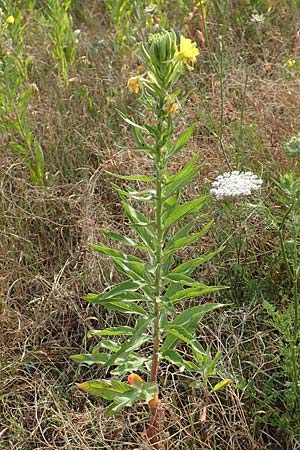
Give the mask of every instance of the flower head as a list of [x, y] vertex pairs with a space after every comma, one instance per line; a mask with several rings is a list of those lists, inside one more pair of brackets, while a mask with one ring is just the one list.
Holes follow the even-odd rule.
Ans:
[[11, 15], [7, 17], [6, 22], [7, 25], [11, 25], [14, 24], [15, 20], [14, 16]]
[[141, 83], [141, 78], [140, 76], [136, 76], [128, 79], [127, 85], [131, 91], [135, 93], [136, 95], [139, 92]]
[[174, 102], [172, 102], [167, 105], [167, 111], [171, 114], [172, 114], [178, 111], [179, 107], [178, 103]]
[[[191, 41], [191, 39], [185, 38], [185, 37], [181, 35], [180, 38], [180, 46], [178, 55], [185, 61], [188, 63], [192, 63], [193, 65], [196, 61], [196, 57], [200, 54], [198, 47], [197, 49], [196, 43]], [[189, 65], [187, 64], [189, 68], [190, 66]]]
[[288, 67], [289, 68], [291, 68], [295, 66], [296, 62], [296, 60], [292, 58], [293, 59], [289, 59], [286, 64]]
[[233, 171], [231, 172], [227, 172], [222, 175], [218, 176], [212, 184], [213, 188], [209, 191], [215, 195], [217, 199], [221, 199], [225, 197], [236, 197], [244, 195], [250, 195], [253, 191], [258, 190], [261, 186], [263, 181], [256, 175], [249, 171], [245, 172]]
[[253, 13], [251, 16], [250, 21], [254, 23], [263, 23], [265, 20], [265, 16], [263, 14]]

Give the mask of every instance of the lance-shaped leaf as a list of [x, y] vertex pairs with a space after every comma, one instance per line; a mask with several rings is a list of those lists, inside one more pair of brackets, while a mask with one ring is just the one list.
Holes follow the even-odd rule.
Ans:
[[163, 254], [164, 259], [165, 258], [188, 245], [200, 239], [203, 235], [205, 231], [201, 230], [201, 231], [192, 235], [175, 240], [171, 243], [171, 242], [167, 245], [165, 250]]
[[125, 294], [125, 298], [132, 299], [132, 300], [141, 298], [141, 294], [135, 292], [139, 290], [145, 285], [142, 283], [129, 280], [126, 280], [116, 285], [110, 289], [105, 291], [100, 294], [92, 294], [91, 297], [89, 293], [85, 298], [86, 300], [95, 303], [99, 300], [105, 300], [118, 299]]
[[153, 251], [155, 251], [153, 225], [144, 214], [138, 211], [130, 205], [124, 199], [122, 202], [123, 208], [137, 234], [138, 234], [146, 245]]
[[[189, 333], [193, 334], [197, 328], [198, 324], [206, 313], [210, 312], [223, 307], [227, 304], [213, 303], [206, 303], [204, 304], [195, 306], [184, 311], [175, 318], [169, 326], [179, 326], [186, 329]], [[161, 350], [162, 355], [167, 350], [173, 349], [178, 344], [179, 340], [176, 336], [168, 334], [165, 339], [162, 345]]]
[[177, 140], [173, 147], [168, 153], [168, 158], [172, 156], [175, 156], [186, 144], [189, 140], [193, 133], [195, 128], [195, 124], [194, 124], [186, 130]]
[[221, 247], [216, 250], [212, 252], [210, 252], [198, 258], [193, 259], [179, 265], [175, 268], [173, 270], [171, 273], [181, 273], [186, 274], [188, 275], [192, 273], [196, 268], [209, 260], [217, 254], [224, 250], [225, 247]]
[[151, 184], [154, 180], [150, 177], [145, 175], [122, 175], [114, 173], [108, 171], [104, 171], [108, 174], [116, 178], [125, 180], [136, 181], [150, 182]]
[[199, 171], [202, 165], [194, 166], [197, 159], [198, 155], [195, 155], [185, 167], [180, 171], [176, 174], [168, 178], [166, 183], [163, 189], [163, 197], [168, 198], [171, 194], [180, 190], [185, 186], [189, 184], [190, 182]]
[[132, 388], [126, 383], [116, 380], [104, 381], [106, 380], [93, 380], [80, 383], [75, 384], [79, 389], [92, 395], [98, 396], [104, 399], [109, 400], [113, 400], [118, 395], [123, 394], [127, 392], [131, 392], [135, 389]]
[[112, 258], [117, 258], [126, 261], [130, 261], [142, 263], [144, 262], [139, 258], [133, 255], [129, 255], [122, 252], [121, 251], [112, 249], [103, 244], [91, 244], [91, 247], [96, 251], [100, 253], [108, 256]]
[[110, 231], [111, 230], [102, 229], [103, 234], [110, 238], [111, 239], [122, 243], [129, 246], [142, 250], [146, 251], [150, 250], [145, 246], [139, 243], [134, 240], [119, 233]]
[[118, 109], [118, 112], [124, 121], [128, 124], [135, 128], [139, 129], [145, 133], [145, 134], [149, 134], [147, 127], [143, 126], [140, 125], [135, 122], [127, 117], [120, 111]]
[[90, 303], [100, 304], [104, 306], [108, 309], [130, 314], [133, 313], [143, 315], [146, 313], [144, 309], [138, 305], [137, 305], [132, 302], [143, 300], [139, 297], [129, 298], [135, 295], [129, 292], [127, 294], [125, 293], [117, 298], [119, 299], [105, 299], [99, 298], [99, 295], [90, 293], [83, 298]]
[[98, 252], [106, 255], [111, 257], [115, 266], [123, 273], [133, 280], [144, 283], [144, 284], [151, 283], [151, 278], [145, 270], [144, 263], [141, 259], [133, 255], [129, 255], [124, 253], [120, 251], [114, 250], [102, 244], [103, 245], [92, 245], [92, 248]]
[[144, 138], [140, 129], [135, 127], [133, 127], [132, 130], [134, 138], [138, 147], [137, 149], [151, 155], [153, 152], [152, 148], [148, 146], [148, 145]]
[[167, 334], [170, 334], [179, 340], [188, 344], [189, 344], [194, 351], [203, 355], [207, 355], [204, 349], [193, 335], [193, 334], [188, 331], [184, 327], [177, 325], [171, 325], [165, 330]]
[[98, 353], [94, 354], [81, 354], [71, 355], [70, 358], [71, 359], [76, 362], [85, 364], [90, 365], [96, 364], [102, 366], [106, 364], [109, 359], [111, 355], [107, 353]]
[[209, 229], [214, 221], [210, 222], [203, 227], [200, 232], [196, 233], [192, 235], [188, 236], [186, 232], [183, 234], [182, 230], [185, 229], [186, 231], [190, 229], [194, 227], [196, 221], [192, 221], [186, 226], [171, 238], [165, 248], [164, 257], [167, 257], [169, 254], [181, 249], [187, 245], [188, 245], [196, 240], [200, 239]]
[[197, 285], [193, 287], [183, 289], [177, 292], [172, 296], [171, 295], [170, 300], [172, 303], [176, 303], [182, 300], [183, 300], [196, 297], [210, 293], [218, 291], [222, 289], [226, 289], [228, 287], [222, 286], [208, 286], [204, 284], [200, 283], [197, 283]]
[[132, 352], [137, 350], [148, 340], [148, 336], [144, 333], [149, 325], [149, 317], [143, 317], [138, 319], [137, 323], [132, 336], [130, 340], [122, 345], [118, 352], [115, 353], [111, 356], [106, 365], [109, 366], [114, 364], [114, 365], [122, 363], [127, 360], [128, 355]]
[[186, 216], [190, 214], [193, 214], [198, 212], [200, 208], [204, 205], [205, 201], [207, 198], [207, 196], [202, 196], [202, 197], [187, 202], [178, 206], [174, 206], [172, 213], [167, 217], [164, 224], [166, 229], [170, 227], [176, 222], [180, 220]]
[[133, 334], [134, 329], [128, 326], [120, 326], [118, 327], [113, 327], [107, 328], [103, 330], [98, 330], [94, 329], [88, 331], [87, 336], [89, 338], [93, 337], [106, 336], [118, 336], [127, 335], [129, 336]]
[[199, 368], [195, 363], [186, 360], [181, 357], [181, 356], [177, 351], [173, 350], [166, 350], [163, 355], [164, 359], [177, 366], [180, 370], [182, 372], [185, 370], [196, 372], [200, 369]]

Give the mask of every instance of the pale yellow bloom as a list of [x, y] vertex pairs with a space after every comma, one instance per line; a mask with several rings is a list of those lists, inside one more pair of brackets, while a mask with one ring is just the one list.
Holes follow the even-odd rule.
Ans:
[[294, 67], [295, 63], [296, 65], [296, 60], [294, 59], [289, 59], [287, 62], [287, 66], [290, 68]]
[[172, 102], [170, 103], [169, 103], [167, 107], [167, 111], [171, 114], [176, 112], [179, 108], [178, 104], [176, 102]]
[[137, 94], [138, 93], [140, 89], [141, 81], [140, 76], [136, 76], [128, 79], [127, 85], [131, 91]]
[[180, 47], [179, 54], [181, 58], [193, 64], [196, 62], [196, 58], [199, 54], [200, 53], [198, 47], [197, 49], [196, 43], [191, 41], [191, 39], [185, 38], [185, 37], [181, 35], [180, 38]]
[[11, 25], [14, 24], [15, 20], [14, 16], [11, 15], [7, 17], [6, 22], [7, 25]]

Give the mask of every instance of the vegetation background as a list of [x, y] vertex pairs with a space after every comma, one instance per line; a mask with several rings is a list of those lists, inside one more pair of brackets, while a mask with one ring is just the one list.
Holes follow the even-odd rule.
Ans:
[[[263, 200], [272, 212], [279, 211], [275, 180], [293, 169], [297, 175], [297, 163], [286, 155], [283, 147], [300, 129], [300, 0], [209, 0], [205, 1], [179, 0], [153, 2], [149, 0], [48, 0], [1, 0], [0, 53], [0, 195], [0, 330], [0, 448], [21, 450], [44, 449], [147, 449], [140, 442], [146, 419], [146, 410], [142, 407], [105, 419], [103, 401], [86, 396], [75, 388], [74, 382], [106, 375], [103, 370], [76, 365], [68, 357], [92, 346], [85, 336], [88, 329], [118, 325], [123, 318], [104, 309], [87, 305], [81, 298], [90, 291], [99, 292], [118, 277], [109, 262], [91, 251], [88, 244], [100, 241], [100, 227], [123, 231], [126, 225], [120, 204], [106, 171], [124, 174], [147, 173], [148, 163], [140, 154], [128, 151], [133, 141], [129, 127], [122, 121], [117, 109], [132, 114], [137, 99], [127, 88], [127, 79], [139, 71], [138, 43], [159, 26], [171, 27], [196, 41], [201, 53], [194, 71], [187, 74], [184, 81], [186, 91], [191, 90], [182, 125], [197, 123], [193, 138], [174, 166], [174, 170], [182, 167], [198, 151], [204, 168], [186, 194], [187, 198], [207, 193], [214, 178], [229, 169], [252, 170], [264, 179]], [[190, 388], [188, 380], [171, 365], [163, 367], [160, 375], [169, 433], [175, 449], [262, 450], [295, 450], [300, 448], [300, 413], [290, 409], [289, 329], [293, 326], [291, 284], [283, 260], [277, 231], [259, 205], [261, 201], [257, 196], [250, 205], [244, 202], [225, 204], [211, 200], [202, 222], [215, 218], [210, 234], [179, 257], [183, 260], [226, 243], [226, 249], [197, 275], [199, 279], [232, 287], [214, 296], [233, 306], [213, 314], [199, 329], [199, 340], [211, 344], [213, 352], [222, 351], [220, 370], [233, 381], [226, 389], [211, 398], [206, 420], [202, 418], [203, 400], [200, 388]]]

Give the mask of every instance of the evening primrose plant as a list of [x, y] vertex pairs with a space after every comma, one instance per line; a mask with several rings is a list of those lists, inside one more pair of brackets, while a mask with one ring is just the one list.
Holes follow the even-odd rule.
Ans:
[[[222, 250], [221, 248], [176, 265], [176, 254], [186, 246], [199, 240], [210, 228], [212, 221], [195, 232], [198, 221], [197, 215], [206, 202], [206, 195], [184, 202], [181, 197], [182, 191], [200, 171], [196, 155], [177, 173], [171, 174], [168, 169], [169, 162], [179, 154], [193, 133], [194, 125], [186, 129], [177, 139], [173, 139], [176, 121], [176, 113], [185, 100], [176, 84], [186, 68], [192, 69], [199, 52], [194, 42], [181, 36], [179, 46], [175, 32], [163, 30], [150, 36], [148, 43], [142, 49], [145, 65], [145, 73], [129, 79], [128, 86], [139, 98], [140, 107], [152, 114], [140, 115], [145, 119], [140, 123], [122, 114], [123, 119], [131, 126], [136, 144], [135, 150], [143, 152], [152, 162], [152, 173], [147, 175], [114, 175], [121, 179], [145, 184], [143, 188], [115, 186], [121, 200], [124, 212], [135, 234], [135, 239], [107, 230], [103, 230], [104, 236], [132, 248], [133, 253], [125, 253], [102, 244], [91, 247], [99, 253], [111, 258], [115, 267], [126, 278], [121, 283], [111, 286], [101, 294], [91, 293], [84, 298], [90, 303], [99, 304], [109, 309], [130, 315], [130, 325], [88, 331], [88, 337], [96, 337], [101, 339], [91, 353], [71, 356], [73, 360], [90, 365], [95, 364], [110, 369], [111, 379], [88, 381], [76, 385], [82, 390], [90, 394], [97, 395], [111, 402], [106, 411], [109, 416], [140, 401], [148, 403], [150, 415], [150, 426], [146, 434], [152, 443], [157, 443], [163, 415], [163, 408], [160, 400], [158, 381], [159, 366], [164, 360], [178, 368], [180, 372], [190, 373], [200, 381], [197, 385], [205, 389], [207, 399], [210, 391], [218, 391], [230, 381], [225, 379], [211, 387], [209, 378], [216, 375], [216, 365], [221, 357], [220, 352], [211, 357], [210, 348], [204, 348], [194, 336], [198, 325], [204, 315], [225, 305], [218, 303], [202, 303], [198, 300], [185, 306], [185, 301], [217, 291], [222, 287], [207, 285], [192, 278], [192, 272]], [[127, 382], [116, 378], [128, 374]], [[179, 303], [181, 312], [177, 313], [176, 307]], [[186, 357], [188, 347], [190, 351]]]

